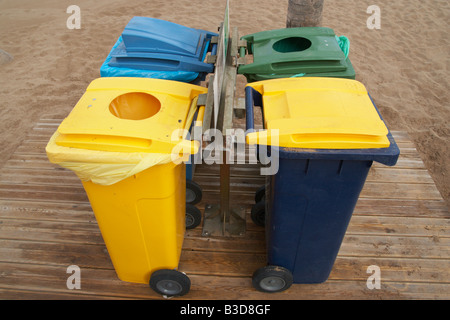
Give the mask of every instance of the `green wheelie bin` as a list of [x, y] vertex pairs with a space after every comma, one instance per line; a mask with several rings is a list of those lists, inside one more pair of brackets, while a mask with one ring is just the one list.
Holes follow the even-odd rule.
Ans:
[[240, 39], [247, 41], [246, 49], [242, 47], [240, 51], [241, 57], [248, 53], [253, 55], [253, 62], [239, 66], [238, 73], [246, 76], [248, 82], [260, 81], [278, 78], [286, 78], [302, 76], [313, 77], [327, 77], [355, 79], [355, 71], [348, 56], [349, 50], [349, 41], [345, 36], [337, 37], [333, 29], [322, 27], [302, 27], [298, 28], [287, 28], [260, 32], [244, 36]]

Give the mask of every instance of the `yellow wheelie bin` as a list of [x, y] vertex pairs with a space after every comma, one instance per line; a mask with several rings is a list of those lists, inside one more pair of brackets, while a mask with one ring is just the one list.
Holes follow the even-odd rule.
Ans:
[[[185, 232], [185, 210], [186, 174], [184, 160], [198, 151], [199, 142], [188, 139], [186, 135], [196, 113], [198, 95], [206, 93], [207, 89], [202, 87], [175, 81], [143, 78], [101, 78], [94, 80], [68, 116], [61, 124], [50, 140], [46, 149], [49, 160], [75, 172], [81, 180], [90, 202], [117, 275], [122, 281], [148, 283], [158, 293], [169, 296], [185, 295], [190, 289], [190, 280], [185, 274], [177, 270]], [[203, 117], [202, 108], [197, 114]]]

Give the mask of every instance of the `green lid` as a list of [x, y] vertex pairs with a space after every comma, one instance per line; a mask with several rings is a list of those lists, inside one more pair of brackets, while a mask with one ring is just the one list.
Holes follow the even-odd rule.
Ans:
[[249, 64], [240, 66], [238, 72], [247, 76], [248, 80], [261, 80], [284, 77], [282, 78], [291, 77], [303, 73], [307, 76], [336, 77], [355, 79], [355, 73], [350, 61], [340, 47], [333, 30], [329, 28], [317, 27], [304, 27], [300, 28], [289, 28], [260, 32], [242, 37], [242, 39], [247, 41], [248, 52], [253, 54], [253, 62]]

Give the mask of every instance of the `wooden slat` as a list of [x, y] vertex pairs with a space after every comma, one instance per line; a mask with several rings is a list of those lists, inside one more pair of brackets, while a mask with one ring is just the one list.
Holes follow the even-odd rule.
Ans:
[[2, 235], [2, 239], [15, 240], [38, 241], [42, 241], [58, 243], [97, 244], [104, 245], [104, 243], [99, 229], [97, 223], [77, 222], [28, 220], [20, 219], [3, 219], [0, 225], [0, 234]]
[[37, 200], [61, 202], [84, 202], [88, 201], [87, 197], [82, 186], [66, 186], [62, 185], [58, 186], [38, 185], [22, 185], [18, 186], [13, 184], [0, 184], [0, 199], [17, 200], [30, 200], [34, 199]]
[[368, 181], [364, 186], [360, 196], [366, 198], [389, 199], [413, 199], [436, 200], [442, 199], [442, 197], [437, 189], [435, 185], [427, 184], [394, 183], [374, 182]]
[[443, 238], [438, 236], [427, 237], [423, 237], [384, 235], [371, 235], [367, 236], [346, 234], [339, 254], [345, 256], [351, 256], [356, 257], [360, 256], [373, 257], [387, 257], [429, 259], [448, 259], [450, 251], [450, 239], [447, 237]]
[[449, 211], [443, 199], [435, 200], [407, 199], [381, 199], [359, 198], [354, 213], [358, 215], [372, 215], [394, 216], [403, 217], [405, 220], [411, 217], [434, 217], [449, 218]]
[[0, 242], [0, 262], [16, 263], [50, 265], [63, 265], [68, 266], [73, 265], [77, 265], [81, 268], [113, 268], [108, 254], [104, 245], [90, 245], [83, 243], [61, 243], [38, 241], [12, 240], [1, 239]]
[[446, 238], [450, 237], [450, 220], [447, 218], [425, 218], [417, 217], [413, 219], [409, 219], [407, 224], [404, 223], [406, 217], [396, 216], [375, 216], [377, 215], [363, 216], [354, 214], [346, 234], [383, 235], [408, 236], [415, 235], [413, 236], [433, 237]]
[[33, 220], [48, 221], [81, 222], [90, 223], [95, 220], [95, 218], [90, 205], [88, 202], [75, 203], [61, 202], [46, 202], [37, 200], [33, 201], [7, 200], [0, 200], [0, 217], [2, 218], [24, 220]]

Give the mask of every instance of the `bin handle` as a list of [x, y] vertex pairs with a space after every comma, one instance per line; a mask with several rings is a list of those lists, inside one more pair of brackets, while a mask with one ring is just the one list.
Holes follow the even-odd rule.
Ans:
[[[197, 110], [197, 116], [195, 120], [192, 124], [191, 122], [191, 129], [193, 124], [194, 127], [202, 127], [203, 117], [204, 117], [205, 107], [204, 103], [200, 102], [205, 100], [203, 99], [199, 99], [200, 95], [199, 95], [192, 100], [191, 104], [191, 108], [196, 108]], [[181, 141], [181, 144], [186, 146], [190, 145], [191, 154], [193, 154], [197, 153], [199, 147], [199, 143], [200, 142], [193, 139], [191, 140], [185, 140]]]
[[205, 106], [199, 106], [197, 117], [195, 124], [196, 127], [202, 126], [203, 119], [205, 110]]
[[198, 108], [197, 113], [197, 117], [195, 122], [195, 126], [202, 126], [202, 124], [204, 116], [206, 106], [207, 94], [201, 94], [194, 100], [195, 102], [195, 107]]
[[251, 54], [251, 51], [250, 51], [253, 47], [253, 43], [248, 40], [244, 40], [244, 36], [241, 40], [243, 42], [238, 43], [239, 53], [239, 57], [243, 58], [244, 57], [248, 54]]
[[217, 45], [218, 47], [217, 43], [213, 43], [211, 47], [211, 54], [212, 56], [217, 55]]
[[[257, 91], [253, 88], [249, 86], [248, 85], [245, 89], [245, 97], [246, 119], [246, 130], [249, 132], [254, 132], [254, 116], [253, 107], [259, 106], [262, 110], [263, 109], [262, 98], [262, 94]], [[264, 114], [262, 117], [264, 118]]]
[[239, 56], [241, 57], [245, 57], [246, 53], [246, 48], [243, 46], [239, 48]]

